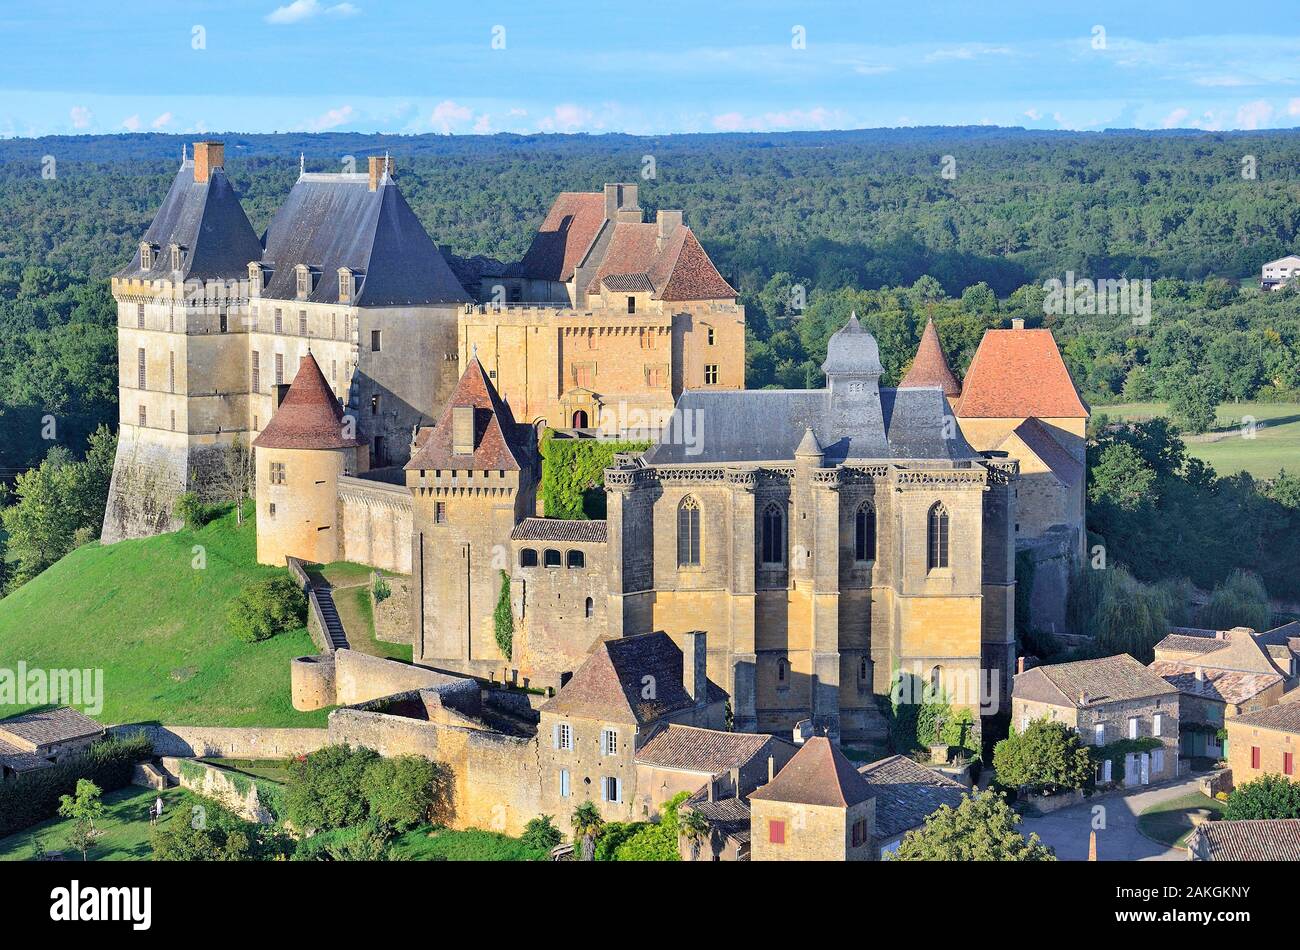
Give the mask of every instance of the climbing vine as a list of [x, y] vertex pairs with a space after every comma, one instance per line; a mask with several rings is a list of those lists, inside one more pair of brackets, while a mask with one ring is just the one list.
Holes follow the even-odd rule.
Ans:
[[602, 490], [604, 470], [612, 464], [614, 455], [619, 452], [645, 451], [651, 443], [643, 441], [609, 441], [601, 439], [574, 439], [554, 438], [549, 429], [542, 442], [543, 469], [541, 489], [546, 518], [580, 519], [605, 517], [605, 502]]
[[510, 578], [508, 572], [501, 570], [501, 587], [498, 601], [493, 614], [495, 639], [498, 647], [505, 659], [510, 660], [512, 653], [513, 635], [514, 629], [513, 616], [510, 598]]

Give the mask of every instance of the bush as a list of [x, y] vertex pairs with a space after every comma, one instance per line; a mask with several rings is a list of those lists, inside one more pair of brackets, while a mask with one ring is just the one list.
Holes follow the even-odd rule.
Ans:
[[1228, 797], [1223, 817], [1227, 820], [1300, 818], [1300, 783], [1293, 782], [1280, 775], [1266, 775], [1237, 787]]
[[520, 839], [523, 844], [531, 848], [548, 853], [555, 847], [562, 842], [564, 836], [560, 830], [554, 825], [552, 816], [543, 814], [529, 820]]
[[227, 614], [228, 628], [236, 638], [248, 643], [263, 641], [279, 633], [300, 628], [306, 624], [307, 599], [295, 581], [287, 573], [248, 585], [232, 603]]
[[1065, 789], [1081, 789], [1091, 780], [1093, 766], [1088, 749], [1082, 745], [1080, 737], [1062, 723], [1038, 719], [1031, 722], [1023, 732], [1013, 732], [994, 747], [993, 762], [999, 784], [1012, 788], [1028, 787], [1052, 793]]
[[586, 519], [590, 517], [604, 518], [604, 494], [598, 490], [603, 486], [604, 470], [612, 464], [614, 453], [647, 450], [650, 442], [612, 441], [593, 439], [555, 439], [549, 429], [543, 439], [541, 450], [544, 459], [541, 490], [546, 518]]
[[381, 603], [391, 596], [391, 588], [386, 579], [381, 576], [377, 576], [373, 584], [372, 589], [373, 597], [376, 604]]
[[369, 807], [371, 816], [400, 831], [431, 821], [446, 820], [449, 808], [450, 778], [445, 768], [419, 756], [409, 755], [375, 760], [367, 768], [362, 779], [361, 788]]
[[208, 511], [207, 506], [203, 504], [197, 493], [190, 491], [178, 495], [173, 502], [172, 511], [173, 517], [183, 522], [186, 528], [194, 530], [203, 526], [208, 521]]
[[368, 802], [363, 792], [362, 785], [366, 772], [380, 758], [375, 751], [363, 748], [353, 749], [345, 745], [331, 745], [289, 763], [290, 778], [284, 797], [284, 806], [288, 816], [295, 826], [304, 830], [326, 830], [358, 824], [368, 817]]
[[149, 835], [155, 861], [243, 861], [279, 859], [289, 852], [290, 842], [286, 836], [274, 830], [244, 820], [214, 800], [195, 796], [203, 809], [203, 822], [192, 822], [183, 812], [169, 822], [155, 826]]

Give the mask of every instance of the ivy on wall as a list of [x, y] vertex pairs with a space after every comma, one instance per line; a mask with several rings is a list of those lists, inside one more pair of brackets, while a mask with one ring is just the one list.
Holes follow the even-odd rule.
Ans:
[[513, 636], [514, 629], [512, 609], [510, 599], [510, 575], [502, 569], [501, 574], [501, 587], [497, 604], [493, 613], [495, 641], [504, 658], [509, 660], [512, 654]]
[[549, 518], [582, 519], [605, 517], [605, 498], [602, 490], [604, 470], [610, 466], [616, 453], [645, 451], [652, 444], [647, 441], [609, 441], [598, 439], [555, 438], [552, 430], [546, 430], [542, 442], [543, 470], [541, 487], [545, 516]]

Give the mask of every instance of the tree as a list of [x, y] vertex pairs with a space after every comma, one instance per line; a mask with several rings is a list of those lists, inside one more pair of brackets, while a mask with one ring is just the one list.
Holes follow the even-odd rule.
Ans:
[[74, 819], [74, 823], [69, 833], [68, 840], [69, 846], [82, 853], [83, 861], [88, 860], [88, 852], [103, 835], [103, 832], [95, 827], [95, 821], [101, 819], [104, 812], [101, 788], [89, 779], [82, 778], [77, 781], [74, 795], [61, 795], [58, 810], [59, 815]]
[[1151, 491], [1156, 479], [1156, 473], [1145, 461], [1136, 447], [1125, 443], [1117, 443], [1108, 446], [1103, 450], [1089, 473], [1089, 501], [1093, 504], [1110, 504], [1124, 512], [1132, 512], [1151, 502]]
[[544, 814], [530, 819], [527, 823], [520, 840], [528, 846], [546, 854], [562, 842], [564, 836], [560, 830], [554, 825], [552, 816]]
[[1057, 859], [1051, 848], [1043, 844], [1035, 833], [1026, 839], [1015, 827], [1022, 820], [1007, 804], [1001, 794], [987, 790], [973, 795], [966, 795], [956, 809], [946, 805], [929, 816], [922, 828], [908, 832], [894, 855], [894, 859], [904, 861], [1053, 861]]
[[1225, 820], [1300, 818], [1300, 783], [1294, 782], [1281, 775], [1269, 774], [1239, 786], [1229, 795], [1224, 814]]
[[229, 630], [240, 640], [249, 643], [265, 640], [279, 633], [302, 627], [306, 623], [307, 600], [298, 584], [285, 572], [272, 577], [249, 584], [231, 603], [226, 615]]
[[1184, 380], [1170, 394], [1169, 407], [1174, 419], [1182, 429], [1195, 433], [1202, 433], [1210, 431], [1215, 423], [1219, 399], [1217, 388], [1210, 380], [1202, 376], [1194, 376]]
[[1010, 735], [996, 744], [993, 759], [998, 782], [1006, 787], [1027, 787], [1053, 793], [1062, 789], [1079, 789], [1088, 783], [1093, 772], [1089, 751], [1082, 744], [1078, 735], [1061, 723], [1042, 718], [1030, 722], [1023, 732], [1012, 731]]
[[436, 803], [446, 798], [449, 782], [443, 767], [420, 756], [408, 755], [374, 760], [367, 768], [362, 779], [361, 787], [372, 816], [401, 831], [434, 819]]
[[252, 494], [254, 475], [253, 456], [237, 434], [222, 452], [214, 471], [212, 487], [218, 496], [234, 505], [237, 525], [243, 526], [243, 501]]
[[362, 789], [363, 779], [368, 769], [379, 757], [373, 750], [362, 748], [353, 749], [342, 744], [327, 746], [302, 758], [291, 761], [289, 767], [290, 777], [285, 794], [285, 806], [288, 817], [296, 827], [305, 830], [326, 830], [358, 824], [367, 817], [368, 803]]
[[701, 848], [703, 843], [710, 836], [710, 826], [708, 820], [698, 811], [693, 809], [682, 813], [679, 808], [678, 815], [678, 823], [681, 834], [685, 837], [690, 847], [691, 861], [698, 861]]
[[103, 832], [95, 828], [88, 820], [78, 819], [73, 824], [68, 834], [68, 846], [81, 853], [83, 858], [83, 862], [88, 860], [88, 852], [103, 837]]
[[604, 821], [594, 803], [588, 799], [576, 807], [571, 817], [575, 838], [580, 840], [581, 844], [580, 859], [584, 861], [592, 861], [594, 857], [595, 842], [602, 832]]

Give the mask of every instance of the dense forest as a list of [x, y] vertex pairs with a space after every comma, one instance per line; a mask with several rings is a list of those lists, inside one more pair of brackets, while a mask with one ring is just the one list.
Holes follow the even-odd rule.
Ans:
[[[1186, 429], [1205, 425], [1222, 399], [1300, 399], [1300, 297], [1255, 289], [1261, 263], [1292, 251], [1300, 217], [1300, 135], [1276, 131], [1248, 133], [1154, 132], [1058, 133], [975, 127], [773, 134], [545, 136], [225, 135], [227, 166], [256, 230], [263, 230], [297, 178], [300, 152], [309, 170], [338, 170], [385, 150], [393, 153], [404, 194], [435, 239], [458, 255], [518, 259], [557, 191], [598, 189], [606, 181], [636, 181], [643, 209], [681, 208], [720, 269], [740, 291], [748, 312], [748, 385], [817, 386], [827, 338], [853, 308], [879, 335], [888, 384], [905, 372], [926, 317], [934, 317], [956, 369], [965, 369], [984, 329], [1018, 318], [1054, 329], [1075, 379], [1090, 401], [1172, 399]], [[115, 334], [106, 278], [129, 259], [172, 179], [186, 138], [158, 134], [0, 141], [0, 478], [39, 464], [53, 443], [84, 455], [90, 432], [116, 418]], [[1152, 280], [1151, 321], [1136, 324], [1130, 315], [1044, 314], [1044, 283], [1067, 275]]]

